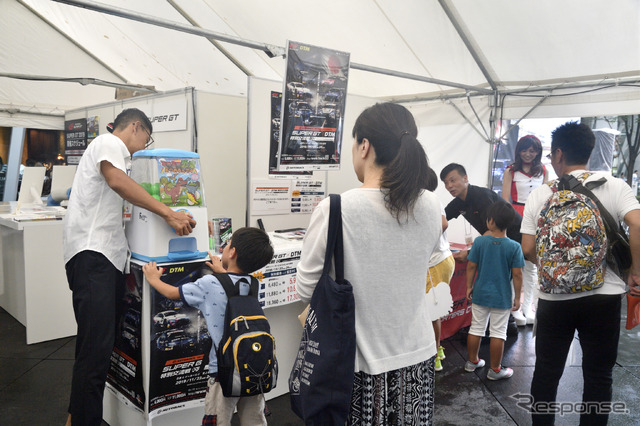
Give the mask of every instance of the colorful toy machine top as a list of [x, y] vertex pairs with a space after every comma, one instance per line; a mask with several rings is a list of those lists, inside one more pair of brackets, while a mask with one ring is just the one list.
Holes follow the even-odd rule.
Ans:
[[139, 150], [132, 156], [131, 177], [156, 199], [177, 211], [185, 211], [193, 216], [197, 223], [191, 235], [179, 237], [159, 216], [137, 206], [133, 207], [130, 221], [125, 225], [132, 257], [147, 261], [154, 260], [158, 262], [197, 259], [206, 257], [208, 248], [207, 213], [202, 182], [199, 154], [187, 151], [170, 149]]
[[205, 206], [201, 184], [200, 163], [198, 154], [186, 151], [162, 149], [160, 150], [146, 150], [137, 152], [133, 155], [131, 177], [156, 199], [172, 207], [183, 206]]

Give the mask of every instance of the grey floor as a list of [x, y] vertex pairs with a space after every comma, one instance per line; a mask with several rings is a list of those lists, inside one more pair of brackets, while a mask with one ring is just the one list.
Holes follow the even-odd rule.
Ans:
[[[25, 345], [25, 328], [0, 307], [0, 425], [63, 425], [66, 419], [67, 398], [69, 393], [75, 338], [68, 338], [31, 345]], [[439, 425], [527, 425], [531, 423], [527, 412], [517, 406], [513, 395], [528, 392], [534, 367], [534, 340], [532, 336], [532, 326], [519, 328], [518, 336], [510, 337], [506, 343], [503, 364], [514, 369], [514, 377], [494, 383], [486, 379], [486, 367], [474, 373], [465, 373], [463, 367], [466, 357], [465, 340], [459, 334], [443, 342], [447, 356], [443, 363], [444, 370], [437, 373], [434, 424]], [[630, 332], [624, 329], [626, 305], [623, 301], [623, 322], [617, 364], [614, 370], [613, 400], [625, 403], [628, 414], [610, 415], [609, 425], [640, 425], [640, 325]], [[579, 344], [573, 357], [578, 365], [567, 366], [558, 390], [558, 401], [580, 401], [582, 389]], [[288, 395], [267, 402], [271, 415], [267, 418], [271, 425], [303, 425], [290, 410]], [[556, 416], [557, 425], [574, 425], [579, 423], [576, 415]], [[482, 342], [480, 356], [488, 360], [488, 342]]]

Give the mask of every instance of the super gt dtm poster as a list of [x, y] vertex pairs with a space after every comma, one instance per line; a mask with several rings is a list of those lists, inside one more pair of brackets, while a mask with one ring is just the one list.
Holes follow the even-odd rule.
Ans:
[[335, 170], [340, 168], [340, 156], [350, 56], [349, 53], [289, 41], [287, 55], [287, 68], [281, 114], [280, 138], [278, 162], [278, 171], [325, 170]]
[[131, 273], [126, 275], [126, 284], [124, 296], [121, 302], [121, 309], [118, 310], [116, 335], [114, 347], [111, 356], [111, 362], [107, 377], [107, 388], [115, 394], [126, 405], [132, 404], [141, 412], [144, 407], [145, 397], [142, 383], [141, 330], [142, 292], [143, 275], [140, 266], [132, 264]]
[[[199, 310], [188, 306], [180, 300], [170, 300], [151, 289], [151, 337], [149, 383], [149, 418], [168, 412], [202, 405], [205, 395], [208, 376], [208, 357], [212, 342], [204, 319]], [[197, 280], [201, 275], [202, 262], [161, 265], [164, 269], [162, 280], [167, 283], [176, 286]]]

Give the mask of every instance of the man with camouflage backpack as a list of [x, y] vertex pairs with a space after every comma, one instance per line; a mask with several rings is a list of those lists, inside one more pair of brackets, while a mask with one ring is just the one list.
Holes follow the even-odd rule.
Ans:
[[583, 354], [582, 366], [584, 379], [583, 404], [577, 412], [581, 413], [581, 424], [606, 424], [611, 410], [612, 386], [612, 371], [617, 355], [621, 314], [621, 297], [625, 290], [625, 284], [606, 263], [607, 238], [597, 202], [584, 195], [571, 190], [582, 184], [589, 189], [616, 221], [624, 221], [629, 227], [629, 237], [633, 260], [628, 281], [631, 287], [638, 287], [640, 280], [640, 205], [626, 183], [603, 172], [586, 172], [586, 166], [595, 143], [594, 134], [588, 126], [569, 121], [552, 132], [551, 164], [559, 178], [534, 190], [526, 202], [522, 224], [522, 248], [526, 258], [537, 264], [540, 272], [539, 300], [536, 324], [536, 363], [531, 387], [533, 424], [554, 424], [553, 404], [556, 400], [558, 383], [563, 373], [568, 352], [577, 329]]

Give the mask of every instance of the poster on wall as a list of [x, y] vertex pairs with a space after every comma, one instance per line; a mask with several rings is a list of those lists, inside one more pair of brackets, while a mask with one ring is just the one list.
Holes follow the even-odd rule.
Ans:
[[298, 213], [311, 214], [315, 208], [326, 196], [325, 185], [323, 180], [297, 180], [293, 182], [291, 196], [291, 213]]
[[289, 41], [287, 53], [287, 69], [283, 92], [284, 94], [281, 109], [281, 124], [278, 161], [278, 171], [327, 170], [336, 170], [340, 168], [340, 157], [350, 57], [349, 53]]
[[132, 264], [131, 271], [126, 277], [126, 286], [121, 308], [116, 322], [117, 326], [115, 342], [111, 357], [110, 365], [107, 377], [108, 388], [124, 403], [132, 406], [139, 411], [143, 411], [145, 400], [142, 380], [141, 345], [141, 324], [143, 275], [140, 265]]
[[274, 251], [274, 255], [270, 263], [263, 268], [252, 274], [259, 280], [259, 300], [262, 306], [266, 308], [268, 307], [279, 306], [295, 302], [299, 300], [299, 296], [296, 290], [296, 268], [299, 261], [301, 253], [302, 241], [285, 243], [279, 242], [279, 248]]
[[271, 175], [312, 175], [313, 172], [309, 171], [278, 171], [278, 150], [280, 134], [281, 113], [282, 101], [282, 92], [271, 91], [271, 112], [270, 135], [269, 173]]
[[291, 199], [291, 180], [252, 180], [251, 207], [252, 214], [270, 215], [281, 214], [286, 214], [290, 213]]
[[[149, 378], [149, 418], [151, 419], [166, 412], [201, 406], [204, 400], [208, 378], [208, 363], [211, 340], [205, 321], [199, 310], [186, 305], [180, 300], [170, 300], [161, 295], [156, 290], [151, 289], [150, 333], [151, 338]], [[201, 275], [202, 261], [176, 264], [165, 264], [162, 280], [167, 283], [176, 286], [197, 280]]]
[[99, 117], [97, 116], [87, 117], [87, 145], [97, 137], [99, 133]]
[[81, 119], [77, 119], [65, 121], [65, 151], [66, 163], [69, 165], [77, 165], [87, 146], [87, 119], [83, 118]]

